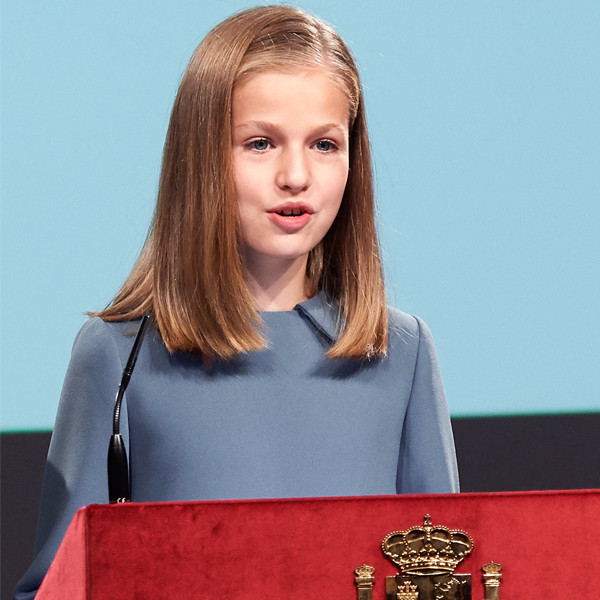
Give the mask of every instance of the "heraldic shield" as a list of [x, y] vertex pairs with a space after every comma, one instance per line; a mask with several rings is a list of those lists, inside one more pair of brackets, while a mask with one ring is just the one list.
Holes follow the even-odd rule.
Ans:
[[[414, 526], [404, 531], [394, 531], [385, 536], [382, 542], [383, 553], [401, 569], [396, 575], [385, 577], [385, 600], [471, 600], [471, 574], [458, 574], [454, 572], [459, 563], [468, 556], [473, 547], [473, 539], [466, 531], [459, 529], [450, 529], [442, 525], [432, 525], [430, 515], [425, 515], [423, 525]], [[501, 577], [501, 565], [491, 562], [482, 567], [485, 590], [485, 600], [499, 600], [499, 588]], [[355, 570], [358, 600], [372, 600], [373, 585], [375, 580], [373, 567], [363, 565]]]

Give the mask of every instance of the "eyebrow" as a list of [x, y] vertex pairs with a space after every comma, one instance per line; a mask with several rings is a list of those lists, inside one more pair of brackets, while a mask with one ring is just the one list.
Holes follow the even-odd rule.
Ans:
[[[245, 129], [262, 129], [268, 131], [280, 132], [282, 128], [278, 125], [267, 121], [257, 120], [251, 120], [240, 124], [235, 127], [236, 130]], [[336, 130], [340, 134], [346, 136], [348, 133], [347, 129], [336, 123], [325, 123], [327, 124], [320, 125], [315, 128], [314, 133], [317, 136], [332, 130]]]

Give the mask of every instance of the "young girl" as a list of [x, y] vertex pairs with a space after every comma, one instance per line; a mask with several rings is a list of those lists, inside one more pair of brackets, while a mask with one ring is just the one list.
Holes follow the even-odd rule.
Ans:
[[132, 501], [148, 501], [451, 492], [459, 490], [452, 435], [432, 338], [424, 322], [386, 306], [375, 227], [371, 166], [364, 105], [356, 66], [344, 42], [326, 24], [292, 7], [266, 6], [236, 14], [213, 29], [195, 51], [179, 88], [167, 133], [157, 207], [149, 238], [127, 281], [108, 308], [95, 314], [83, 327], [74, 345], [46, 467], [35, 561], [19, 585], [16, 598], [33, 598], [75, 511], [85, 504], [107, 502], [106, 452], [111, 430], [114, 396], [142, 314], [150, 314], [153, 325], [144, 339], [122, 410], [121, 428], [128, 452]]

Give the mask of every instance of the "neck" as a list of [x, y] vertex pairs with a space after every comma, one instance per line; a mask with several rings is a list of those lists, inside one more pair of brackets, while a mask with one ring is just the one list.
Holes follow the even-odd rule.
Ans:
[[247, 259], [244, 264], [244, 272], [246, 283], [251, 293], [255, 298], [258, 310], [263, 311], [286, 311], [291, 310], [300, 302], [309, 298], [308, 283], [306, 276], [306, 268], [307, 256], [289, 261], [275, 260], [270, 264], [266, 264], [264, 259], [260, 261], [260, 266]]

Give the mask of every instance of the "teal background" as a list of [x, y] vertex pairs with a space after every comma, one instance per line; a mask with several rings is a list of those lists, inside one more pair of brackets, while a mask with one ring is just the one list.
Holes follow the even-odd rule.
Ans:
[[[593, 1], [422, 1], [370, 2], [317, 0], [298, 3], [333, 24], [351, 47], [361, 68], [375, 156], [380, 229], [391, 304], [424, 317], [435, 335], [453, 416], [599, 411], [600, 407], [600, 275], [600, 3]], [[153, 208], [167, 122], [179, 79], [195, 46], [215, 23], [250, 4], [236, 1], [51, 2], [4, 0], [2, 7], [2, 307], [2, 431], [51, 429], [73, 338], [85, 318], [83, 311], [104, 307], [125, 278], [143, 244]]]

